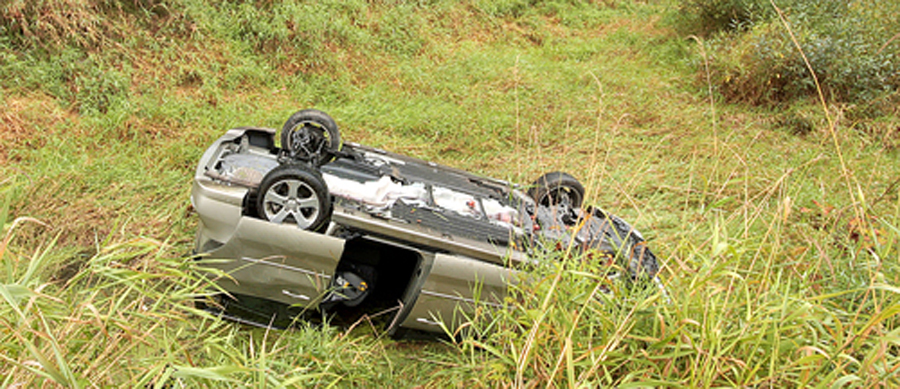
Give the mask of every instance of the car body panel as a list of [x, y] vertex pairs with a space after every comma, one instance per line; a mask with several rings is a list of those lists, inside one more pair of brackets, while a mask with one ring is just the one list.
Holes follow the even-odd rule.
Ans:
[[248, 217], [241, 217], [232, 235], [225, 244], [205, 254], [209, 258], [230, 260], [208, 265], [231, 275], [218, 280], [220, 286], [229, 291], [269, 299], [287, 304], [314, 307], [325, 293], [332, 275], [342, 255], [345, 240], [303, 230], [290, 225], [276, 224]]
[[[194, 179], [191, 198], [193, 207], [200, 217], [201, 226], [198, 230], [205, 234], [205, 238], [211, 239], [220, 244], [227, 241], [233, 234], [236, 226], [242, 217], [242, 203], [249, 190], [245, 188], [220, 184], [209, 180], [200, 180]], [[200, 249], [201, 253], [208, 249]]]
[[436, 254], [430, 272], [421, 288], [419, 296], [410, 312], [401, 325], [405, 327], [427, 331], [455, 331], [465, 320], [464, 314], [475, 311], [478, 305], [494, 308], [502, 307], [503, 300], [507, 293], [507, 286], [518, 278], [515, 270], [495, 264], [459, 255]]
[[339, 224], [370, 231], [377, 235], [389, 237], [437, 249], [446, 250], [479, 259], [501, 264], [508, 260], [515, 262], [527, 262], [527, 254], [505, 246], [493, 245], [486, 242], [481, 242], [463, 237], [447, 235], [430, 228], [410, 223], [404, 223], [377, 217], [368, 213], [336, 205], [333, 217], [334, 222]]

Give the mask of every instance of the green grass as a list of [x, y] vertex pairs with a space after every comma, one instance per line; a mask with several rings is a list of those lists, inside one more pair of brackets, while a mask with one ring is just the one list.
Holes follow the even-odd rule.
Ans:
[[[668, 26], [674, 2], [417, 2], [396, 6], [392, 1], [302, 4], [291, 2], [228, 2], [216, 8], [202, 0], [115, 2], [49, 0], [0, 5], [0, 239], [0, 381], [2, 385], [307, 387], [312, 386], [643, 386], [897, 386], [898, 357], [899, 164], [895, 148], [844, 115], [840, 101], [826, 101], [832, 125], [815, 100], [784, 110], [726, 104], [710, 97], [701, 65], [711, 54]], [[354, 328], [301, 326], [297, 331], [270, 332], [218, 321], [192, 308], [192, 297], [211, 291], [196, 276], [197, 263], [187, 259], [197, 221], [187, 201], [193, 169], [204, 149], [228, 128], [247, 124], [278, 128], [293, 111], [310, 106], [334, 115], [346, 139], [526, 184], [553, 169], [571, 171], [589, 188], [588, 201], [619, 215], [641, 230], [661, 259], [670, 303], [652, 289], [620, 290], [612, 301], [595, 292], [603, 270], [590, 261], [549, 255], [531, 272], [535, 282], [512, 293], [509, 310], [476, 315], [458, 343], [394, 342], [363, 323]], [[80, 25], [88, 38], [73, 41], [48, 28], [64, 21], [66, 4], [70, 12], [95, 14]], [[15, 28], [15, 11], [50, 22], [25, 34]]]

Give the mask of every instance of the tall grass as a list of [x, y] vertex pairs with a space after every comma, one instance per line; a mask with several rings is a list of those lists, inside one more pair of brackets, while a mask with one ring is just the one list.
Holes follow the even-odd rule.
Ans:
[[[347, 386], [639, 386], [897, 386], [898, 226], [897, 156], [871, 135], [840, 129], [863, 125], [823, 90], [831, 121], [817, 104], [794, 105], [789, 112], [724, 103], [704, 72], [703, 92], [695, 91], [692, 45], [665, 24], [676, 2], [481, 1], [379, 2], [278, 2], [177, 0], [124, 2], [49, 0], [0, 4], [0, 206], [0, 382], [5, 386], [247, 386], [270, 387]], [[394, 342], [362, 322], [353, 328], [303, 325], [292, 331], [270, 332], [222, 322], [192, 307], [194, 298], [215, 291], [195, 274], [201, 264], [187, 258], [196, 221], [187, 201], [192, 171], [204, 148], [227, 128], [249, 124], [277, 128], [292, 111], [313, 106], [333, 114], [348, 139], [523, 183], [553, 169], [574, 172], [591, 189], [587, 200], [621, 216], [642, 231], [662, 260], [666, 296], [655, 285], [626, 287], [602, 277], [608, 269], [583, 258], [547, 253], [508, 298], [508, 310], [476, 312], [458, 339], [445, 343]], [[719, 47], [702, 38], [714, 87]], [[803, 137], [780, 129], [788, 122], [806, 123]], [[84, 20], [63, 18], [78, 11], [92, 14]], [[88, 31], [95, 35], [68, 36], [66, 28]]]
[[378, 354], [385, 352], [384, 346], [365, 336], [349, 337], [333, 328], [302, 325], [291, 331], [250, 330], [223, 321], [193, 307], [195, 300], [216, 291], [206, 280], [198, 276], [201, 264], [192, 259], [166, 255], [169, 243], [146, 238], [125, 239], [112, 235], [99, 242], [95, 252], [77, 254], [65, 260], [59, 256], [69, 252], [55, 240], [45, 241], [30, 252], [15, 243], [22, 223], [36, 223], [42, 228], [51, 228], [39, 220], [21, 217], [4, 222], [0, 257], [4, 266], [0, 288], [0, 377], [3, 387], [30, 387], [51, 384], [68, 387], [169, 387], [173, 386], [300, 387], [368, 382], [389, 382], [404, 371], [382, 373]]
[[[741, 209], [756, 209], [756, 213], [719, 213], [708, 218], [707, 239], [698, 245], [687, 237], [669, 251], [666, 289], [634, 287], [616, 290], [603, 275], [605, 270], [584, 259], [556, 253], [531, 273], [540, 281], [515, 291], [511, 309], [471, 321], [473, 335], [458, 344], [462, 352], [470, 355], [469, 366], [488, 366], [486, 375], [523, 387], [564, 385], [570, 387], [718, 386], [745, 387], [895, 386], [900, 384], [897, 315], [900, 311], [897, 283], [897, 219], [900, 201], [889, 214], [872, 215], [874, 205], [867, 202], [845, 160], [824, 95], [820, 92], [823, 110], [851, 203], [831, 221], [850, 231], [835, 231], [819, 225], [814, 230], [829, 230], [833, 235], [796, 229], [793, 198], [804, 189], [788, 183], [789, 170], [764, 196], [745, 197]], [[714, 148], [714, 159], [747, 158], [739, 152], [730, 153]], [[833, 210], [817, 203], [819, 210], [800, 209], [826, 218]], [[711, 105], [713, 140], [718, 144], [716, 110]], [[792, 247], [798, 238], [812, 245]], [[614, 294], [597, 293], [603, 288], [614, 288]], [[486, 336], [478, 327], [496, 329]], [[487, 350], [477, 357], [473, 350]]]
[[[518, 386], [686, 386], [690, 387], [745, 386], [791, 387], [828, 386], [839, 383], [857, 386], [897, 386], [898, 313], [900, 309], [895, 277], [897, 264], [885, 264], [878, 255], [863, 254], [851, 261], [825, 259], [836, 253], [815, 253], [803, 250], [786, 251], [778, 236], [793, 228], [783, 217], [766, 222], [773, 236], [739, 239], [731, 228], [741, 229], [743, 222], [729, 223], [716, 217], [707, 227], [713, 235], [698, 244], [686, 241], [667, 249], [666, 296], [654, 288], [619, 289], [612, 299], [597, 290], [606, 283], [601, 269], [577, 257], [546, 262], [535, 271], [537, 283], [514, 292], [512, 308], [472, 326], [488, 326], [494, 329], [488, 336], [466, 338], [458, 346], [467, 365], [495, 382], [511, 382]], [[884, 238], [895, 258], [896, 232]]]

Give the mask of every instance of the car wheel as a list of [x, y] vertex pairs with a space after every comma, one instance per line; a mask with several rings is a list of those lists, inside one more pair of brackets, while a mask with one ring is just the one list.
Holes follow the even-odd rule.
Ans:
[[534, 182], [528, 192], [539, 206], [552, 206], [561, 204], [565, 204], [571, 208], [579, 208], [584, 200], [585, 190], [582, 184], [572, 176], [563, 172], [552, 172], [543, 175]]
[[269, 172], [262, 180], [257, 199], [257, 209], [260, 217], [271, 222], [280, 224], [285, 223], [294, 224], [303, 229], [317, 231], [326, 226], [331, 216], [332, 206], [326, 183], [319, 173], [307, 166], [296, 164], [287, 164], [278, 167]]
[[281, 138], [282, 148], [286, 149], [294, 158], [310, 162], [317, 166], [330, 162], [334, 157], [334, 153], [339, 151], [341, 143], [340, 133], [336, 123], [329, 115], [321, 111], [313, 109], [306, 109], [294, 113], [285, 123], [282, 129]]

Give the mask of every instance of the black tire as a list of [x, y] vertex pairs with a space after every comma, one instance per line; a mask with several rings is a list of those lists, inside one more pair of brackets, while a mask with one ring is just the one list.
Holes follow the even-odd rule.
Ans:
[[320, 231], [328, 225], [332, 212], [332, 202], [325, 182], [321, 175], [312, 168], [301, 164], [286, 164], [278, 167], [266, 174], [261, 183], [257, 197], [257, 211], [260, 218], [276, 223], [292, 223], [305, 230]]
[[572, 176], [563, 172], [552, 172], [543, 175], [534, 182], [528, 191], [529, 196], [532, 197], [539, 206], [552, 206], [560, 204], [565, 204], [572, 208], [580, 208], [584, 199], [585, 194], [585, 190], [582, 184]]
[[321, 111], [313, 109], [306, 109], [294, 113], [284, 124], [281, 134], [281, 147], [289, 151], [294, 158], [312, 163], [316, 166], [320, 166], [333, 160], [336, 152], [340, 150], [341, 144], [340, 132], [336, 123], [329, 115]]

